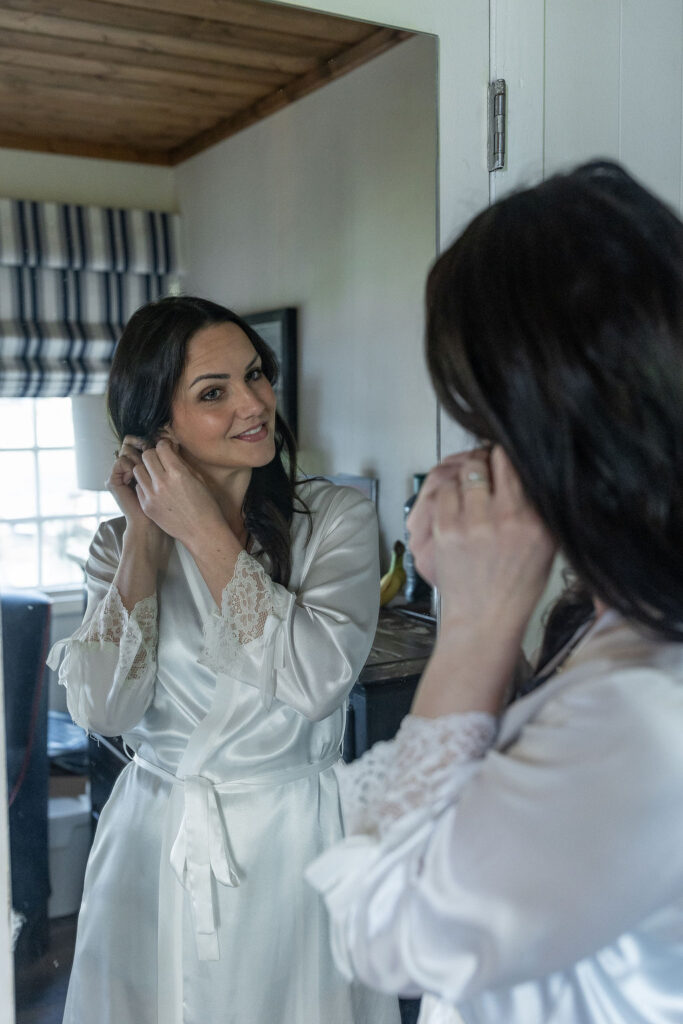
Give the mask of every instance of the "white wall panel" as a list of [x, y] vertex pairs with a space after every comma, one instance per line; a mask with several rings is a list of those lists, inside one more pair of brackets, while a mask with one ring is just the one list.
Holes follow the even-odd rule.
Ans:
[[621, 71], [620, 136], [619, 155], [624, 164], [649, 187], [678, 209], [681, 201], [681, 140], [683, 60], [683, 3], [679, 0], [622, 0], [621, 35]]
[[598, 156], [619, 157], [620, 16], [620, 0], [546, 0], [545, 37], [545, 109], [544, 126], [545, 146], [544, 169], [546, 176], [556, 170]]
[[544, 143], [543, 111], [544, 107], [544, 44], [545, 0], [526, 0], [522, 6], [514, 0], [499, 0], [491, 6], [491, 80], [502, 78], [507, 82], [507, 148], [505, 168], [490, 174], [490, 197], [492, 202], [511, 190], [526, 187], [535, 183], [543, 177]]

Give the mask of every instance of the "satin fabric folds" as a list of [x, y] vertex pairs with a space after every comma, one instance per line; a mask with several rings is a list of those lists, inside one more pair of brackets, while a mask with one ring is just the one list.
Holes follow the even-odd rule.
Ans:
[[[374, 507], [357, 492], [312, 480], [301, 491], [314, 517], [295, 514], [293, 524], [293, 572], [288, 589], [273, 584], [273, 609], [262, 636], [248, 642], [236, 663], [214, 666], [216, 651], [201, 650], [215, 630], [218, 611], [189, 553], [177, 542], [159, 589], [158, 655], [148, 672], [118, 684], [110, 701], [105, 696], [112, 651], [74, 644], [68, 654], [71, 679], [66, 679], [69, 700], [95, 731], [124, 735], [136, 758], [121, 774], [101, 815], [87, 871], [75, 956], [64, 1021], [71, 1024], [399, 1024], [397, 1001], [342, 978], [332, 962], [324, 907], [302, 878], [306, 864], [341, 837], [342, 827], [334, 764], [339, 758], [345, 698], [366, 659], [374, 634], [378, 603], [378, 544]], [[116, 519], [100, 528], [88, 564], [90, 616], [107, 591], [118, 563], [124, 522]], [[251, 552], [267, 570], [267, 558]]]
[[[384, 818], [379, 804], [374, 827], [350, 836], [322, 855], [308, 871], [309, 880], [323, 893], [330, 913], [333, 947], [342, 972], [381, 989], [412, 995], [425, 991], [419, 1024], [678, 1024], [683, 1023], [683, 644], [657, 640], [608, 610], [589, 630], [561, 672], [507, 709], [492, 747], [480, 758], [453, 764], [447, 782], [437, 786], [415, 758], [409, 800], [402, 799], [401, 776], [387, 783], [383, 806], [406, 808], [401, 816]], [[362, 772], [362, 758], [343, 772]], [[414, 779], [423, 777], [421, 800]]]

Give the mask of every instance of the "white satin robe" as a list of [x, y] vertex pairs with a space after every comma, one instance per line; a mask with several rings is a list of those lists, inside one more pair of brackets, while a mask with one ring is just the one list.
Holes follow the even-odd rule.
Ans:
[[[340, 770], [343, 802], [352, 834], [322, 855], [309, 869], [308, 877], [327, 899], [336, 959], [343, 973], [383, 990], [413, 995], [425, 992], [419, 1024], [680, 1024], [683, 1020], [683, 644], [653, 639], [609, 611], [594, 625], [559, 674], [507, 709], [492, 747], [494, 728], [478, 753], [472, 743], [477, 715], [450, 715], [441, 720], [407, 719], [397, 740], [369, 751], [367, 780], [362, 759]], [[373, 799], [371, 782], [381, 772], [385, 779]]]
[[[378, 544], [374, 507], [357, 492], [315, 480], [301, 490], [314, 516], [310, 539], [307, 517], [295, 513], [293, 524], [293, 568], [289, 589], [272, 584], [274, 604], [262, 636], [247, 643], [237, 663], [221, 664], [219, 674], [197, 660], [207, 638], [209, 662], [221, 656], [212, 638], [221, 625], [215, 604], [190, 554], [177, 543], [158, 591], [158, 656], [136, 680], [127, 679], [116, 644], [70, 641], [61, 670], [73, 716], [88, 729], [110, 735], [122, 733], [137, 757], [121, 774], [101, 816], [87, 870], [74, 962], [64, 1020], [70, 1024], [397, 1024], [398, 1001], [346, 982], [332, 964], [323, 904], [303, 880], [304, 865], [342, 835], [338, 790], [332, 766], [339, 758], [345, 716], [344, 701], [370, 650], [378, 611]], [[88, 564], [88, 620], [108, 590], [118, 564], [124, 519], [103, 523], [93, 543]]]

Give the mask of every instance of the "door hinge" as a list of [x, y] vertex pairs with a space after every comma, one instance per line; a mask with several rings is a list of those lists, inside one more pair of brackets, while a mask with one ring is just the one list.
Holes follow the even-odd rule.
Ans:
[[488, 149], [487, 164], [489, 172], [503, 169], [505, 165], [506, 143], [506, 83], [504, 79], [497, 79], [489, 84], [488, 91]]

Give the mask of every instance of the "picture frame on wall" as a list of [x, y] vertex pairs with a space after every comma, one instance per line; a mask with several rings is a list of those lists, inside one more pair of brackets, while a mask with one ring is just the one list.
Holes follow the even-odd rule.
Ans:
[[287, 423], [296, 439], [298, 410], [297, 393], [297, 309], [292, 306], [278, 309], [244, 315], [243, 319], [252, 327], [274, 352], [280, 368], [279, 378], [274, 388], [277, 398], [277, 410]]

